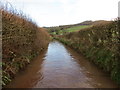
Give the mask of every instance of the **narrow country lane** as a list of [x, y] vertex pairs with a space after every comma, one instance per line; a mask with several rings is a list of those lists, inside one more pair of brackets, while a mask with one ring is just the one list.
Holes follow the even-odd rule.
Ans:
[[19, 73], [16, 77], [7, 87], [12, 88], [115, 88], [118, 86], [110, 79], [109, 74], [108, 74], [104, 72], [95, 65], [90, 62], [87, 60], [81, 55], [77, 53], [73, 50], [68, 47], [65, 46], [61, 43], [57, 41], [54, 41], [49, 44], [48, 50], [41, 54], [37, 59], [32, 61], [30, 65], [28, 65], [27, 69]]

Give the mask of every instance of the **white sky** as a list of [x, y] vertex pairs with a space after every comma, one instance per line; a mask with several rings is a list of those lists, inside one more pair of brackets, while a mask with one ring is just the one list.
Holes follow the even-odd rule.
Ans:
[[6, 0], [8, 1], [17, 9], [18, 9], [22, 10], [25, 14], [29, 15], [39, 26], [54, 26], [70, 24], [80, 23], [80, 22], [88, 20], [113, 20], [113, 19], [118, 17], [118, 1], [120, 1], [120, 0]]

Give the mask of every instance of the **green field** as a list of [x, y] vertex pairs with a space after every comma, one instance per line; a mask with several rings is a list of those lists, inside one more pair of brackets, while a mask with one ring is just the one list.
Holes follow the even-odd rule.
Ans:
[[81, 26], [76, 26], [69, 28], [64, 31], [68, 32], [72, 32], [79, 31], [81, 29], [87, 28], [92, 26], [90, 25], [79, 25]]
[[62, 35], [66, 33], [79, 31], [79, 30], [93, 26], [91, 25], [76, 25], [78, 26], [73, 25], [75, 26], [71, 26], [67, 28], [66, 27], [68, 26], [61, 27], [63, 28], [59, 27], [50, 27], [48, 30], [49, 33], [55, 35]]

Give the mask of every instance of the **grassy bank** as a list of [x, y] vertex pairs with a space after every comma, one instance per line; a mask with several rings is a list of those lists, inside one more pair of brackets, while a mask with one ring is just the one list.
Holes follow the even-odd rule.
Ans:
[[89, 28], [83, 29], [77, 32], [73, 32], [69, 34], [57, 37], [54, 37], [59, 40], [65, 44], [75, 49], [79, 52], [80, 52], [105, 71], [109, 72], [111, 76], [111, 78], [117, 82], [119, 85], [120, 83], [120, 59], [119, 61], [120, 55], [120, 27], [119, 29], [120, 24], [120, 20], [115, 21], [109, 23], [96, 25], [93, 25], [95, 26]]
[[26, 65], [30, 63], [33, 58], [40, 54], [40, 52], [46, 48], [49, 42], [49, 36], [45, 29], [41, 28], [40, 28], [29, 18], [22, 13], [15, 10], [2, 7], [1, 9], [0, 7], [0, 12], [2, 12], [2, 56], [3, 54], [2, 59], [2, 85], [4, 86], [10, 82], [13, 77], [14, 79], [15, 74], [26, 67]]

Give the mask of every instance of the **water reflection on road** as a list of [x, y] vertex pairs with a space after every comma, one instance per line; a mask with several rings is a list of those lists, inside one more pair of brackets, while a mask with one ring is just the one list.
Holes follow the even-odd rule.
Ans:
[[16, 76], [16, 78], [6, 87], [17, 88], [113, 88], [117, 87], [117, 85], [111, 81], [109, 75], [103, 72], [94, 65], [87, 60], [80, 54], [77, 53], [73, 50], [65, 46], [59, 42], [58, 41], [54, 41], [49, 44], [48, 50], [43, 53], [27, 67], [27, 69], [23, 71]]

